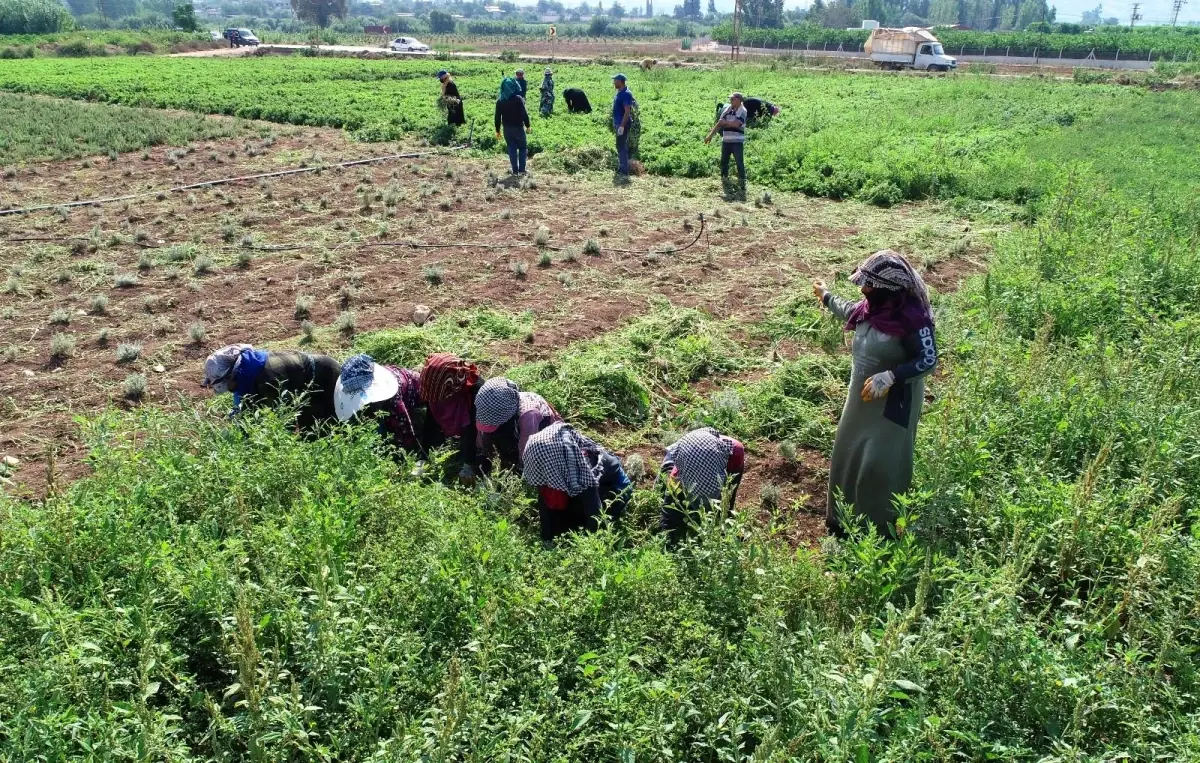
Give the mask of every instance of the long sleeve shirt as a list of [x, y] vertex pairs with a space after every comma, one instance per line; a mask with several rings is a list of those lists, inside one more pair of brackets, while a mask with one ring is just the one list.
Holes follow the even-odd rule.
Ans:
[[513, 97], [502, 101], [497, 101], [495, 108], [495, 130], [499, 133], [502, 125], [512, 127], [530, 127], [531, 123], [523, 99], [519, 97]]

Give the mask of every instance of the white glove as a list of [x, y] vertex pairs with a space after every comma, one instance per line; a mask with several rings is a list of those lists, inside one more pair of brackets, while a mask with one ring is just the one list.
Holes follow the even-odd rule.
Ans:
[[895, 374], [891, 371], [885, 371], [876, 374], [870, 377], [865, 381], [861, 391], [861, 398], [864, 402], [868, 402], [884, 398], [888, 393], [895, 380]]
[[619, 127], [617, 130], [617, 136], [623, 136], [625, 131], [625, 127]]

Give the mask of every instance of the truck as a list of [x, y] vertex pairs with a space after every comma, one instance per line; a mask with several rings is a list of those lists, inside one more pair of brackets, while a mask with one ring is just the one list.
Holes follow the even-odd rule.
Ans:
[[895, 69], [908, 68], [927, 71], [940, 71], [945, 72], [957, 68], [957, 62], [955, 58], [945, 55], [942, 44], [938, 40], [928, 29], [916, 27], [894, 28], [881, 28], [873, 29], [865, 44], [864, 50], [872, 61], [882, 68]]

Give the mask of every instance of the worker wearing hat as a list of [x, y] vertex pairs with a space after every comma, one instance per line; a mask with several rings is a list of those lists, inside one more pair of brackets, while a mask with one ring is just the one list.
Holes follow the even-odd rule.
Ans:
[[622, 177], [628, 177], [630, 171], [629, 158], [629, 133], [632, 122], [632, 111], [635, 101], [631, 92], [627, 86], [627, 78], [625, 74], [619, 73], [612, 78], [616, 91], [613, 102], [612, 113], [612, 121], [616, 136], [616, 146], [618, 157], [618, 167], [617, 174]]
[[540, 112], [543, 117], [547, 117], [552, 113], [555, 98], [554, 89], [553, 73], [549, 67], [544, 70], [544, 78], [540, 88], [541, 97], [540, 104]]

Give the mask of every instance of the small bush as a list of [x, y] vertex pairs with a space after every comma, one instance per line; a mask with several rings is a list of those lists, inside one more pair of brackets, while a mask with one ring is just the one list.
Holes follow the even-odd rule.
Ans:
[[243, 270], [249, 268], [253, 258], [252, 253], [246, 249], [238, 250], [234, 262], [236, 268]]
[[61, 360], [68, 358], [74, 354], [75, 346], [75, 339], [73, 335], [64, 333], [56, 333], [52, 338], [50, 348], [52, 359]]
[[49, 317], [49, 323], [52, 325], [69, 325], [71, 318], [71, 313], [68, 309], [60, 308], [53, 310]]
[[114, 280], [114, 286], [117, 288], [129, 288], [138, 285], [138, 278], [136, 274], [132, 273], [123, 273], [117, 275]]
[[423, 276], [426, 282], [431, 285], [439, 285], [443, 283], [444, 279], [444, 268], [438, 265], [428, 265], [423, 268]]
[[789, 463], [795, 462], [797, 455], [797, 448], [795, 444], [789, 441], [785, 441], [780, 444], [778, 449], [780, 455], [783, 460]]
[[539, 226], [535, 232], [534, 237], [534, 242], [537, 246], [542, 247], [547, 246], [550, 241], [550, 232], [548, 228], [544, 226]]
[[304, 319], [310, 317], [311, 313], [311, 308], [314, 301], [313, 297], [305, 295], [301, 295], [296, 297], [294, 308], [294, 317], [297, 319]]
[[142, 399], [146, 393], [147, 387], [147, 380], [145, 376], [135, 373], [127, 376], [122, 385], [122, 393], [125, 398], [134, 401]]
[[599, 244], [595, 239], [588, 238], [583, 247], [583, 252], [590, 256], [599, 256], [601, 253], [601, 248]]
[[203, 275], [208, 273], [213, 269], [214, 265], [212, 258], [207, 255], [199, 255], [193, 262], [193, 271], [195, 275]]
[[538, 267], [545, 268], [552, 267], [553, 259], [549, 252], [542, 252], [539, 257], [538, 262]]
[[781, 492], [780, 488], [772, 483], [763, 483], [760, 489], [760, 498], [761, 504], [764, 509], [772, 510], [779, 507], [781, 500]]
[[335, 323], [336, 330], [344, 337], [352, 337], [357, 331], [357, 321], [356, 314], [351, 311], [343, 311], [338, 317]]
[[515, 50], [503, 50], [499, 55], [499, 60], [508, 63], [513, 63], [519, 61], [521, 57], [520, 52]]
[[510, 264], [510, 268], [515, 276], [518, 280], [523, 280], [526, 278], [528, 265], [525, 261], [515, 261]]
[[140, 344], [132, 343], [120, 343], [116, 350], [116, 356], [117, 362], [122, 364], [134, 362], [139, 358], [142, 348]]
[[189, 325], [189, 337], [194, 345], [202, 345], [206, 338], [206, 329], [203, 323], [199, 322]]
[[637, 484], [646, 476], [646, 465], [644, 457], [640, 454], [634, 453], [625, 458], [623, 465], [625, 472], [632, 483]]
[[308, 320], [301, 321], [301, 338], [300, 343], [305, 345], [315, 343], [315, 337], [316, 327], [312, 322]]

